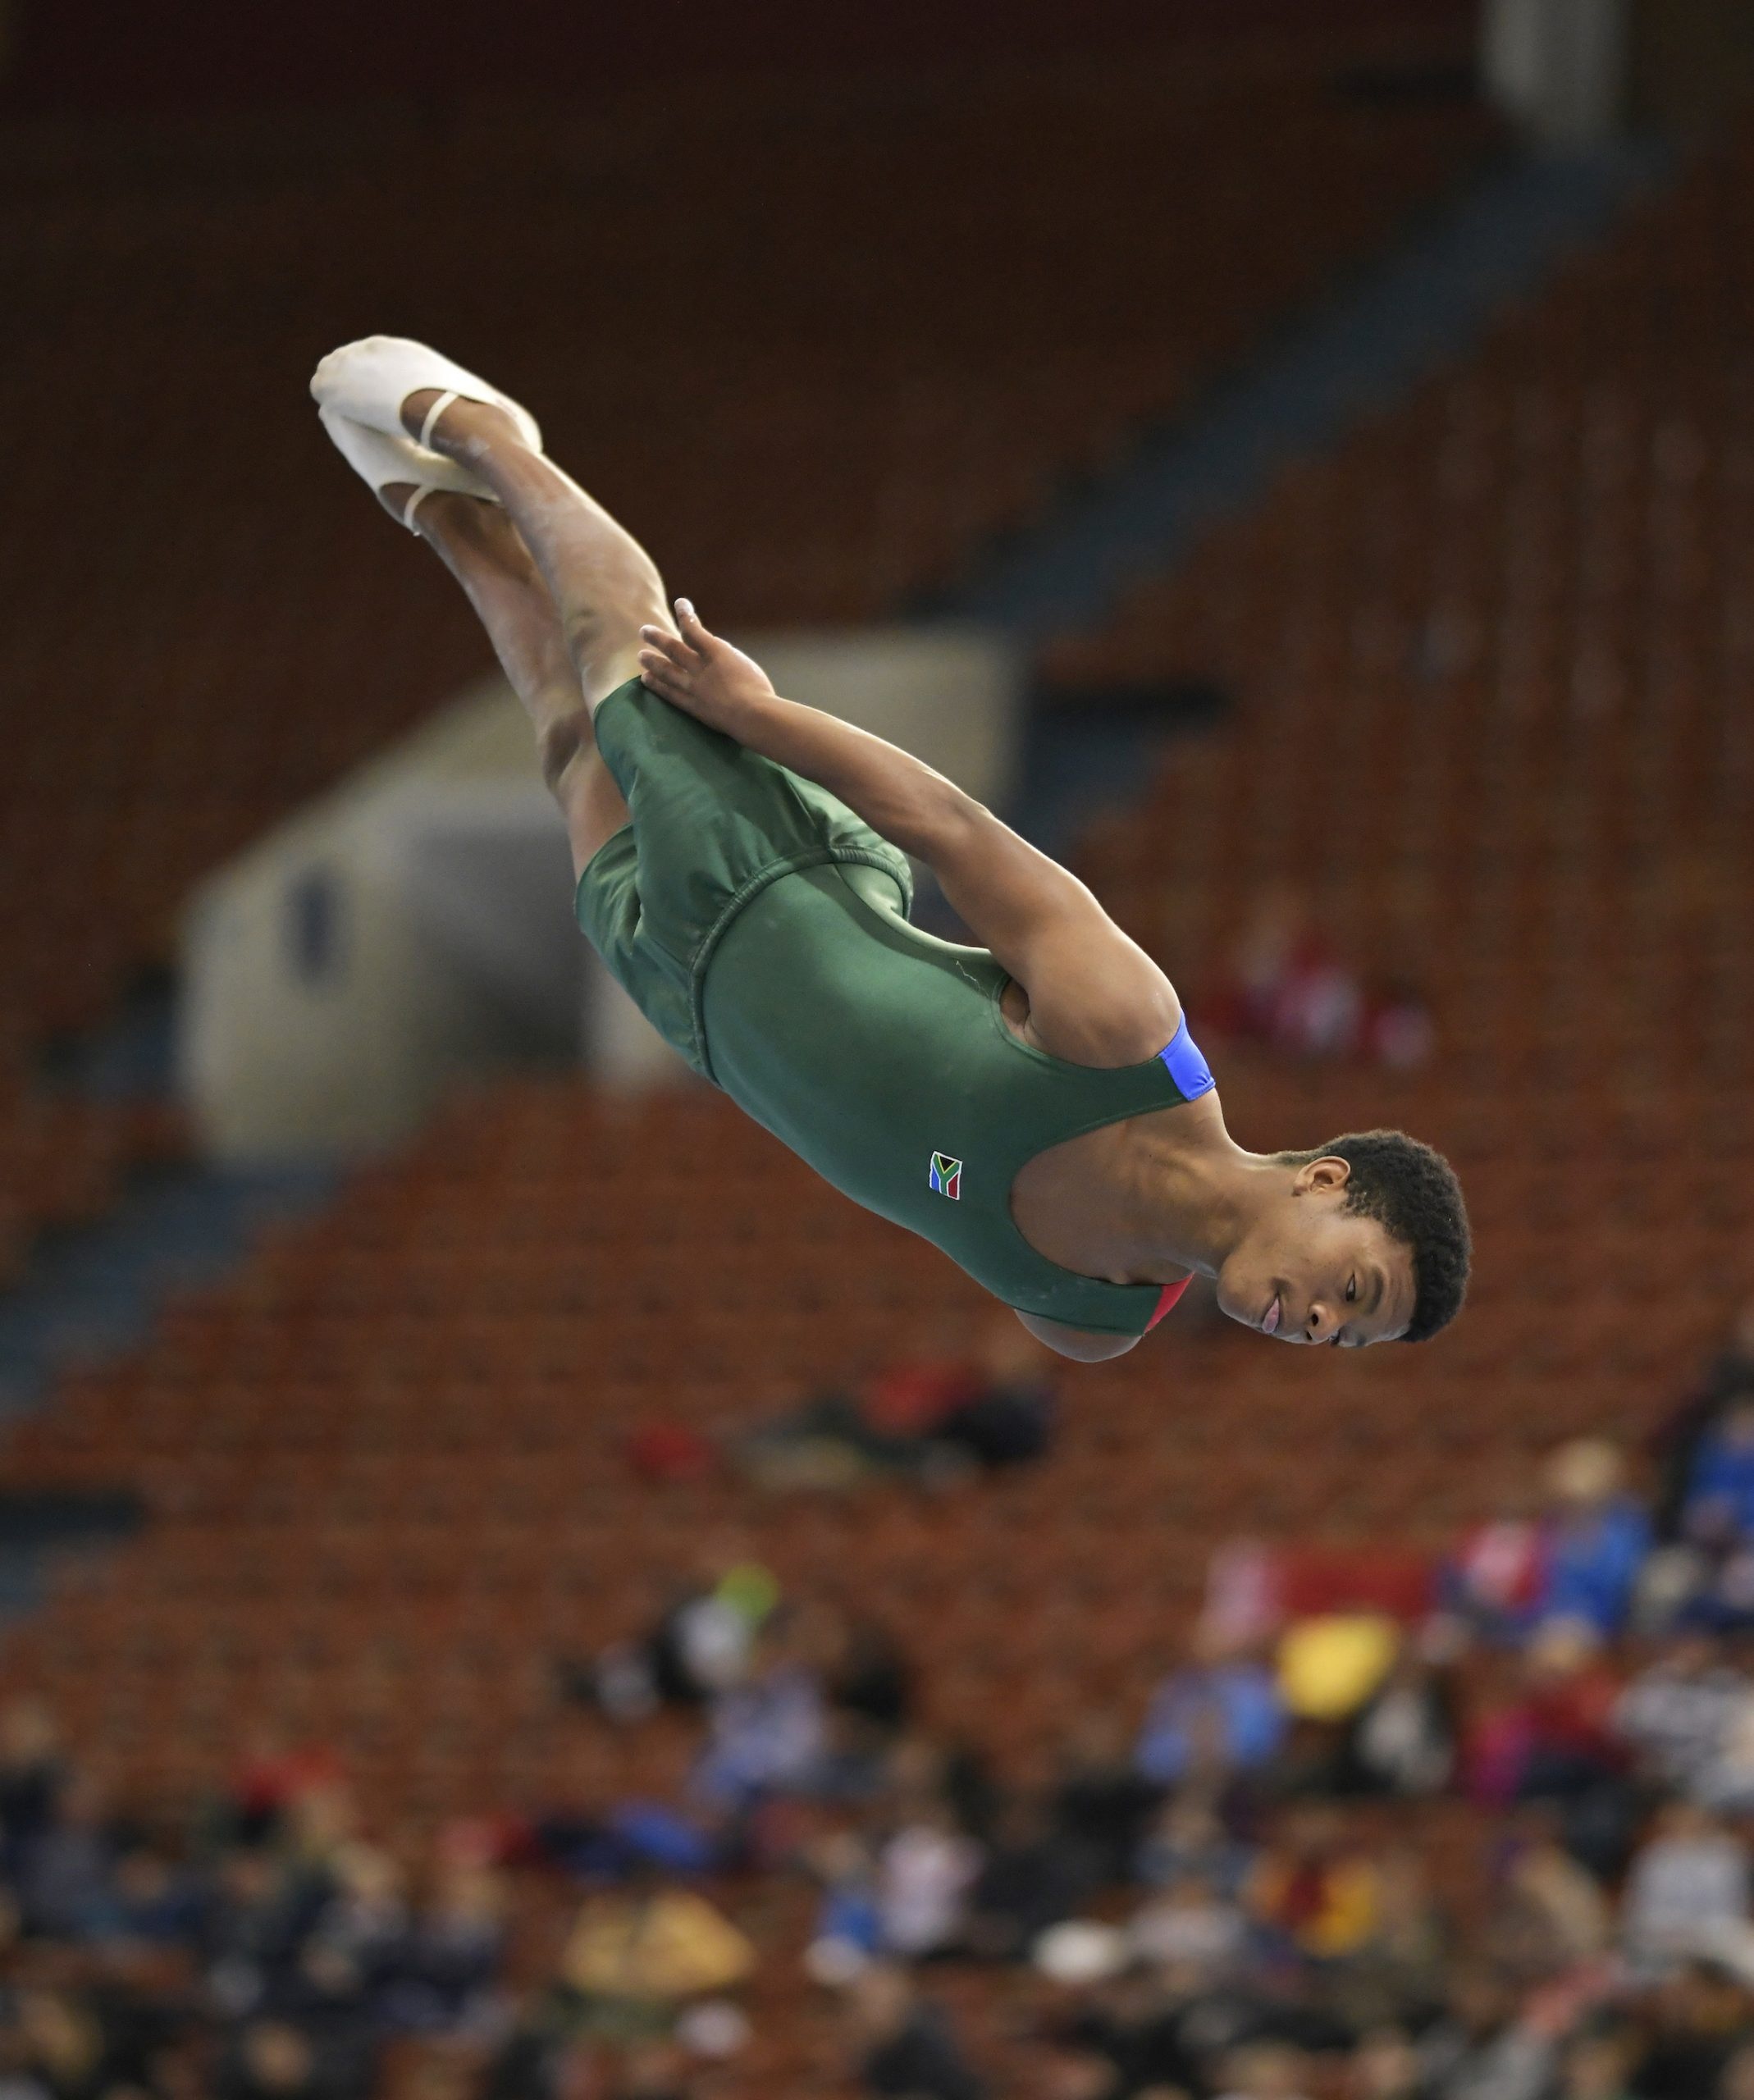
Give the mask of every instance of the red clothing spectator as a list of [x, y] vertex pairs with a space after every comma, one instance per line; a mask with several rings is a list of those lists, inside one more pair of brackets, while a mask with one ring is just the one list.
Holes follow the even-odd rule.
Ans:
[[890, 1436], [930, 1436], [955, 1411], [975, 1400], [984, 1385], [980, 1367], [970, 1361], [920, 1359], [898, 1364], [875, 1374], [864, 1386], [861, 1395], [862, 1416], [870, 1428]]
[[1330, 941], [1296, 890], [1281, 884], [1263, 892], [1224, 971], [1201, 1002], [1208, 1028], [1233, 1040], [1258, 1043], [1289, 1055], [1301, 1057], [1361, 1057], [1400, 1068], [1423, 1062], [1435, 1047], [1431, 1012], [1415, 988], [1400, 978], [1374, 985]]
[[1528, 1653], [1522, 1684], [1510, 1701], [1484, 1715], [1469, 1732], [1464, 1760], [1469, 1790], [1475, 1798], [1499, 1806], [1535, 1794], [1565, 1792], [1620, 1771], [1627, 1760], [1613, 1723], [1622, 1688], [1619, 1679], [1601, 1659], [1590, 1632], [1566, 1622], [1555, 1622], [1537, 1633]]

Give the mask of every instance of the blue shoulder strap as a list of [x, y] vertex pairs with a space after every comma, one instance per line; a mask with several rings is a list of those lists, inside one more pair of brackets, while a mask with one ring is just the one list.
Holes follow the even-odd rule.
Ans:
[[1158, 1055], [1185, 1101], [1190, 1101], [1213, 1089], [1216, 1084], [1206, 1060], [1192, 1040], [1185, 1014], [1172, 1041]]

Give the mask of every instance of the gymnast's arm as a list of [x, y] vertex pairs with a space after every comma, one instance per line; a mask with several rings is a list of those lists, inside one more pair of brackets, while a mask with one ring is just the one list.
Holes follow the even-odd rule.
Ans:
[[[879, 833], [932, 868], [951, 906], [1019, 987], [1028, 1003], [1025, 1035], [1051, 1055], [1100, 1068], [1151, 1059], [1174, 1037], [1181, 1016], [1178, 999], [1167, 976], [1107, 914], [1087, 887], [940, 774], [896, 746], [820, 710], [778, 697], [765, 673], [744, 654], [706, 631], [687, 600], [678, 600], [678, 637], [652, 627], [642, 629], [642, 679], [664, 698], [754, 751], [830, 790]], [[1111, 1344], [1124, 1337], [1089, 1337]]]

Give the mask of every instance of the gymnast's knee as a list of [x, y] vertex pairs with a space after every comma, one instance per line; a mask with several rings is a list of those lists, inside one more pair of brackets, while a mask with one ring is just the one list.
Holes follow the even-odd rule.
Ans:
[[638, 675], [639, 628], [655, 623], [670, 625], [670, 615], [660, 598], [643, 591], [622, 598], [612, 605], [567, 609], [564, 620], [567, 646], [587, 698], [593, 705], [627, 679]]
[[594, 749], [589, 706], [582, 703], [546, 724], [538, 735], [538, 751], [541, 775], [550, 792], [561, 798], [567, 775], [581, 756]]

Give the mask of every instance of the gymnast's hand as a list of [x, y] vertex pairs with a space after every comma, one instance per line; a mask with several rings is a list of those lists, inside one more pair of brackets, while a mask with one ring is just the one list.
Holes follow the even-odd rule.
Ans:
[[706, 629], [689, 600], [680, 597], [674, 602], [679, 635], [654, 626], [641, 627], [639, 660], [642, 682], [667, 701], [715, 729], [741, 740], [775, 691], [766, 674], [748, 655]]

